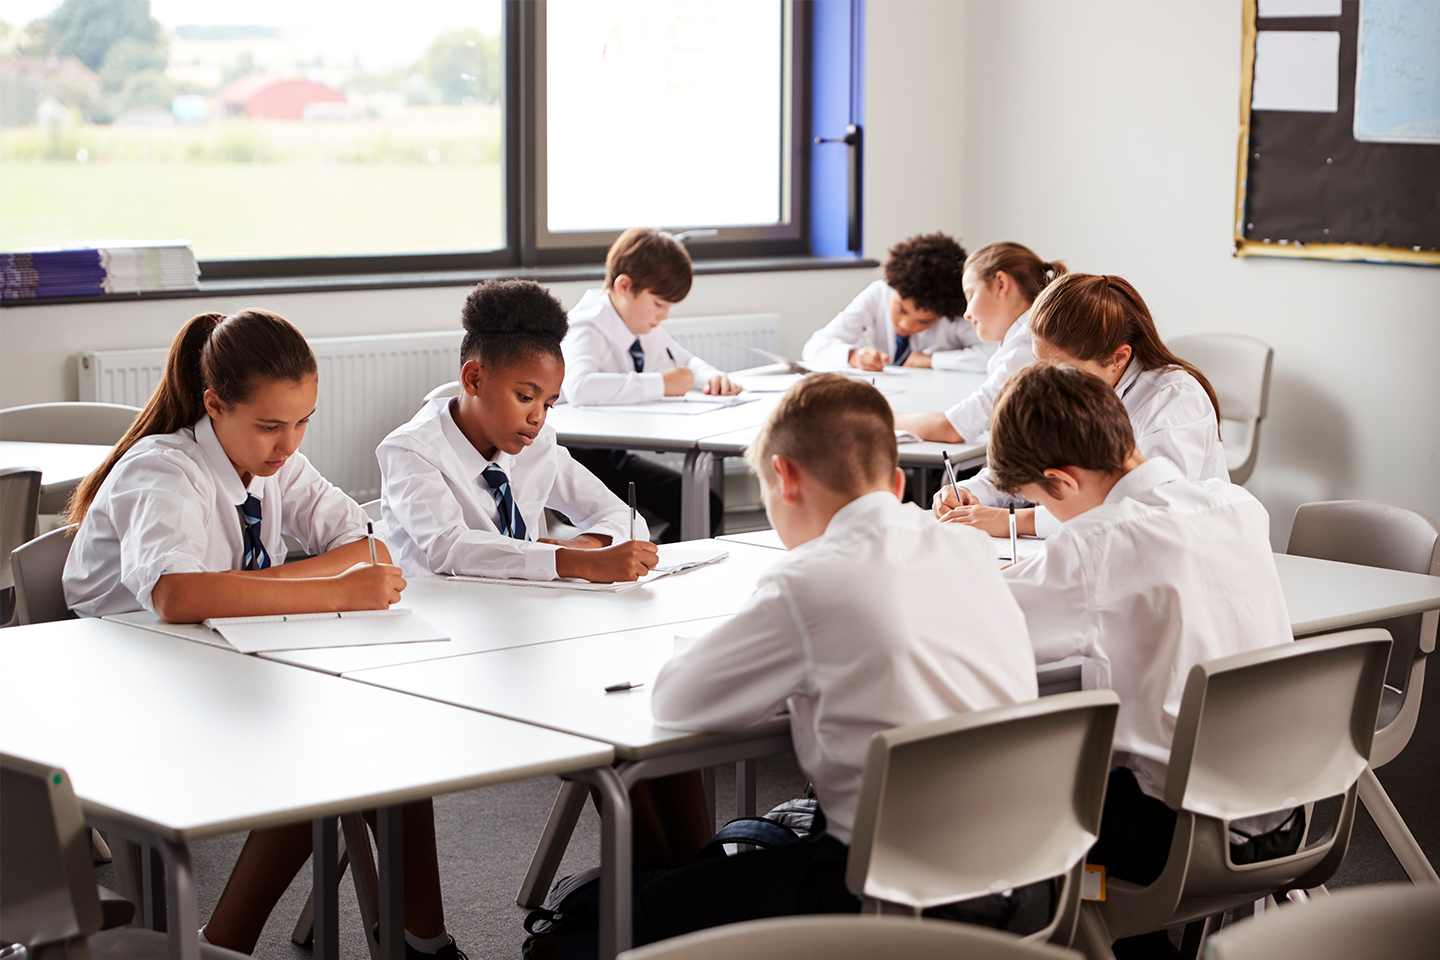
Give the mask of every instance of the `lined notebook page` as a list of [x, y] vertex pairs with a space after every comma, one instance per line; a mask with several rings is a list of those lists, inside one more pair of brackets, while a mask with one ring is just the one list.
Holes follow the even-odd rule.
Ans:
[[244, 653], [446, 640], [450, 639], [411, 610], [400, 607], [381, 611], [355, 611], [336, 614], [309, 614], [278, 617], [220, 618], [205, 621], [205, 625], [218, 633], [235, 648]]

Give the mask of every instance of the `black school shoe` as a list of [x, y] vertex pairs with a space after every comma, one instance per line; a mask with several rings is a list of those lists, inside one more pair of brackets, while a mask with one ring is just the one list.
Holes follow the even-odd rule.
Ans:
[[[448, 942], [432, 954], [419, 951], [406, 942], [404, 946], [405, 960], [469, 960], [468, 955], [458, 947], [453, 936], [447, 933]], [[372, 927], [371, 934], [372, 940], [378, 942], [378, 920]]]

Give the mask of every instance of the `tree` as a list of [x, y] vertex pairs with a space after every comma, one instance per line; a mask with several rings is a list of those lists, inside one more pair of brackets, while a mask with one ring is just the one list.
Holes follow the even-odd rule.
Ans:
[[99, 70], [112, 46], [121, 39], [128, 38], [153, 45], [162, 42], [161, 25], [151, 16], [149, 0], [65, 0], [50, 17], [45, 33], [45, 43], [59, 55], [74, 55], [93, 70]]
[[144, 71], [164, 71], [168, 63], [168, 52], [163, 42], [148, 41], [128, 36], [115, 40], [105, 55], [99, 73], [106, 89], [113, 92], [119, 90], [130, 75]]
[[497, 103], [500, 93], [500, 48], [498, 38], [485, 36], [473, 29], [445, 30], [431, 44], [422, 57], [418, 70], [444, 103], [459, 104], [467, 97], [489, 104]]

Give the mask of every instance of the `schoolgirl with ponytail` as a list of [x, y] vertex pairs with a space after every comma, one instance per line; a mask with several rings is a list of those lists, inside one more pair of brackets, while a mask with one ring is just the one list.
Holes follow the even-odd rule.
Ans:
[[[62, 579], [68, 606], [83, 617], [149, 610], [172, 622], [196, 622], [206, 618], [387, 608], [398, 600], [406, 583], [382, 542], [375, 544], [380, 563], [370, 564], [365, 515], [356, 502], [324, 479], [297, 450], [316, 405], [318, 386], [316, 359], [299, 331], [277, 314], [252, 308], [229, 316], [206, 313], [189, 320], [172, 343], [163, 379], [143, 411], [100, 468], [84, 480], [69, 504], [69, 520], [78, 526]], [[312, 851], [310, 823], [251, 831], [222, 896], [201, 935], [202, 942], [251, 953], [272, 909]], [[445, 933], [430, 800], [405, 805], [407, 942], [421, 942], [447, 960], [461, 956]], [[284, 534], [297, 538], [311, 559], [285, 563]]]
[[1067, 272], [1063, 263], [1042, 261], [1034, 252], [1015, 242], [996, 242], [981, 248], [965, 259], [961, 282], [967, 306], [964, 315], [981, 341], [999, 345], [986, 364], [987, 377], [978, 389], [943, 412], [896, 413], [895, 429], [911, 431], [923, 439], [951, 443], [982, 440], [987, 434], [992, 407], [1008, 376], [1033, 361], [1029, 323], [1031, 304], [1051, 280]]
[[[1048, 286], [1035, 301], [1029, 321], [1033, 350], [1038, 359], [1070, 365], [1098, 376], [1115, 390], [1129, 415], [1138, 451], [1146, 458], [1163, 457], [1176, 465], [1187, 480], [1229, 479], [1219, 426], [1219, 405], [1213, 388], [1200, 370], [1172, 353], [1162, 342], [1147, 306], [1135, 287], [1119, 276], [1068, 274]], [[943, 519], [969, 523], [997, 536], [1008, 533], [1008, 507], [1021, 504], [995, 489], [986, 470], [961, 484], [959, 499], [948, 486], [935, 497], [934, 510]], [[1017, 526], [1021, 532], [1046, 538], [1059, 530], [1059, 522], [1043, 508], [1017, 510]]]

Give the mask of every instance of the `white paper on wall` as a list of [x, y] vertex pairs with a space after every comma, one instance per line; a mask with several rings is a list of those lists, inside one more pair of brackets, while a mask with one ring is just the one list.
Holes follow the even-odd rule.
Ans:
[[1338, 109], [1340, 33], [1333, 31], [1258, 31], [1256, 38], [1256, 54], [1251, 110], [1335, 113]]
[[1258, 18], [1266, 18], [1335, 17], [1341, 15], [1341, 0], [1258, 0]]

